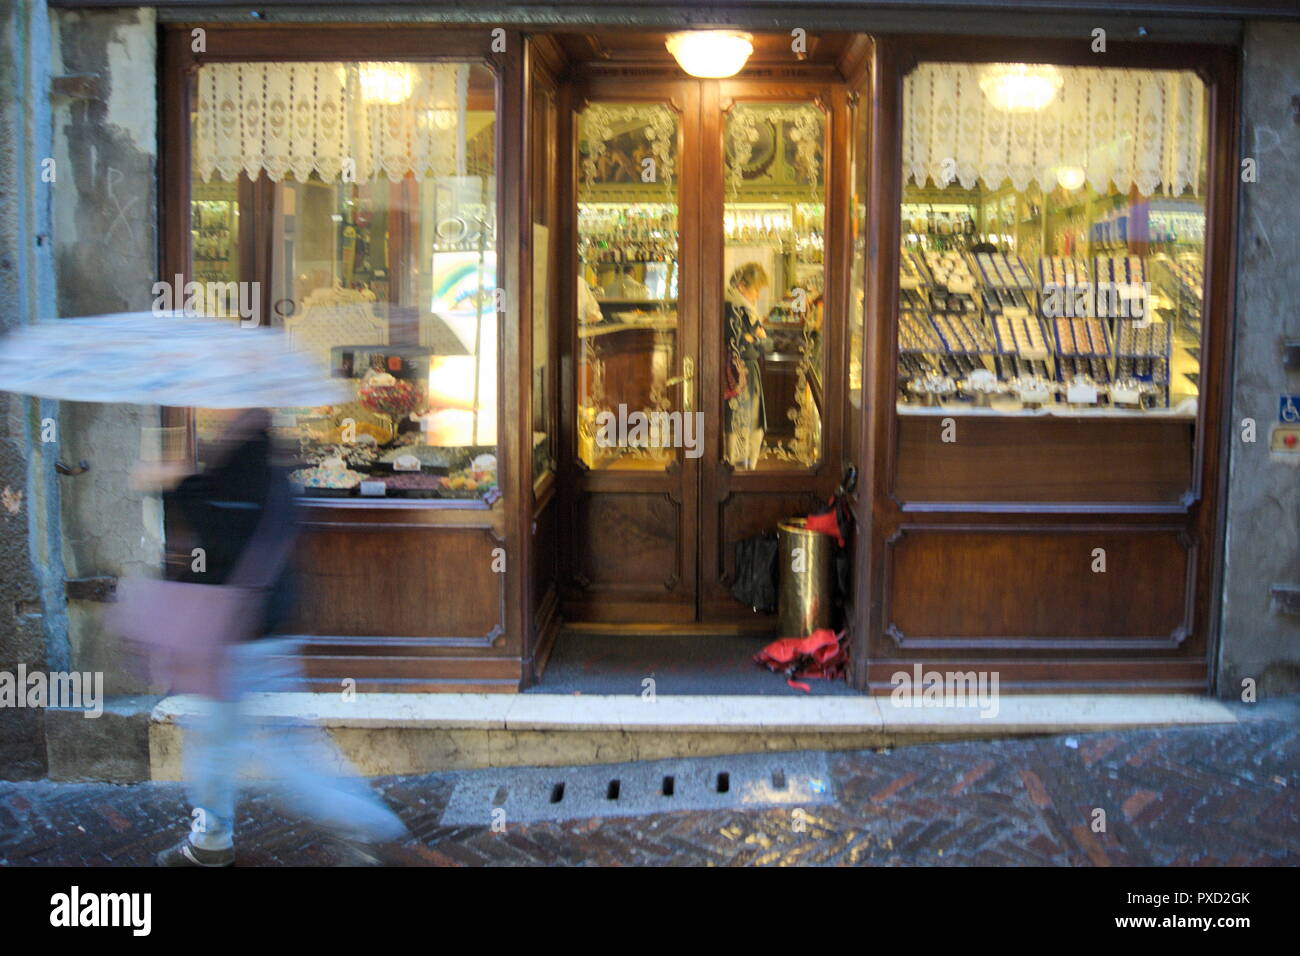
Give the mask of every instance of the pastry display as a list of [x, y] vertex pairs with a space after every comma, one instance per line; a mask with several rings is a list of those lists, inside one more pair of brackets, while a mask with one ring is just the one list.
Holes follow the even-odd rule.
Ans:
[[978, 355], [962, 353], [942, 353], [937, 363], [937, 373], [953, 379], [959, 379], [970, 374], [971, 372], [985, 367], [982, 360]]
[[1002, 353], [1025, 353], [1040, 355], [1047, 352], [1048, 346], [1043, 334], [1041, 325], [1036, 317], [1024, 314], [1000, 315], [995, 318], [994, 327], [998, 342], [998, 351]]
[[386, 373], [370, 376], [359, 386], [357, 392], [360, 403], [369, 411], [396, 419], [402, 418], [415, 410], [420, 401], [419, 389], [411, 382], [397, 379]]
[[1163, 322], [1136, 322], [1120, 321], [1117, 325], [1115, 354], [1122, 356], [1150, 358], [1168, 358], [1170, 346], [1168, 324]]
[[495, 468], [489, 471], [466, 468], [454, 472], [448, 476], [438, 479], [440, 493], [449, 497], [481, 497], [497, 487]]
[[934, 404], [939, 400], [953, 395], [956, 390], [956, 385], [953, 379], [944, 375], [927, 375], [929, 376], [915, 378], [909, 382], [909, 390], [919, 397], [925, 404]]
[[315, 490], [350, 491], [360, 483], [364, 476], [360, 473], [347, 468], [339, 458], [333, 458], [319, 465], [292, 471], [289, 476], [292, 483], [303, 489]]
[[993, 314], [1009, 309], [1032, 310], [1034, 306], [1031, 293], [1018, 289], [1008, 289], [987, 287], [981, 292], [986, 312]]
[[1098, 285], [1125, 286], [1135, 285], [1142, 286], [1146, 280], [1145, 270], [1141, 256], [1098, 256], [1094, 264], [1094, 272], [1095, 280]]
[[[356, 401], [333, 408], [284, 411], [286, 440], [297, 443], [297, 466], [289, 474], [297, 493], [308, 496], [439, 497], [471, 497], [495, 486], [496, 463], [492, 446], [435, 446], [427, 443], [430, 435], [413, 414], [427, 407], [427, 369], [414, 368], [414, 363], [391, 346], [380, 355], [369, 355], [356, 346], [340, 348], [348, 378], [354, 379]], [[464, 469], [476, 454], [480, 463], [448, 489], [439, 480], [457, 468]]]
[[1110, 376], [1107, 362], [1101, 358], [1096, 358], [1062, 355], [1057, 358], [1057, 373], [1059, 381], [1067, 383], [1075, 380], [1086, 379], [1090, 382], [1109, 382]]
[[936, 352], [944, 349], [943, 343], [926, 317], [910, 313], [901, 313], [900, 317], [899, 332], [899, 350], [906, 352]]
[[958, 390], [961, 394], [971, 397], [981, 404], [987, 404], [993, 396], [1007, 391], [1007, 385], [986, 372], [982, 375], [972, 375], [962, 380], [957, 383]]
[[1029, 290], [1037, 287], [1025, 266], [1018, 256], [1010, 256], [999, 253], [978, 253], [975, 257], [976, 264], [982, 276], [984, 285], [998, 289], [1014, 289]]
[[1010, 380], [1011, 392], [1020, 400], [1024, 408], [1033, 409], [1041, 408], [1055, 398], [1055, 385], [1047, 380], [1037, 376], [1025, 376]]
[[400, 497], [435, 497], [440, 489], [442, 479], [437, 475], [418, 472], [396, 473], [384, 476], [383, 481], [387, 488], [388, 494]]
[[926, 281], [923, 270], [914, 253], [904, 248], [900, 255], [900, 288], [906, 290], [913, 290], [925, 285]]
[[1056, 338], [1057, 351], [1062, 355], [1103, 356], [1110, 354], [1110, 349], [1102, 323], [1097, 318], [1057, 318], [1052, 320]]
[[1040, 257], [1039, 264], [1041, 284], [1044, 288], [1050, 285], [1062, 288], [1075, 287], [1090, 282], [1090, 274], [1086, 260], [1057, 256]]
[[983, 354], [993, 353], [997, 351], [993, 338], [981, 320], [974, 314], [961, 315], [935, 314], [932, 319], [947, 351], [952, 352]]
[[925, 266], [935, 286], [954, 291], [972, 292], [976, 284], [974, 276], [967, 261], [961, 254], [952, 251], [946, 252], [926, 251], [924, 255]]
[[458, 449], [418, 444], [401, 444], [381, 454], [378, 459], [379, 462], [396, 466], [399, 461], [405, 458], [414, 458], [417, 467], [450, 469], [458, 460], [464, 461], [463, 454]]
[[318, 465], [333, 459], [341, 460], [347, 466], [362, 469], [370, 468], [376, 460], [379, 448], [372, 442], [360, 442], [349, 444], [326, 444], [304, 439], [299, 444], [299, 455], [302, 461], [309, 465]]

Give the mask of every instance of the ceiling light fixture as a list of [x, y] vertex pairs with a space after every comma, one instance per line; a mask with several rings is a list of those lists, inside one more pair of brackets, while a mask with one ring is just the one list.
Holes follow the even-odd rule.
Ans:
[[414, 69], [411, 64], [398, 62], [366, 62], [360, 64], [359, 71], [362, 97], [367, 102], [388, 105], [396, 105], [404, 102], [412, 96], [416, 78]]
[[980, 88], [995, 108], [1004, 112], [1035, 112], [1046, 108], [1054, 99], [1064, 84], [1063, 76], [1056, 67], [1048, 65], [1000, 63], [990, 65], [983, 71], [979, 81]]
[[1063, 165], [1058, 167], [1056, 175], [1058, 184], [1067, 191], [1074, 191], [1083, 186], [1086, 178], [1086, 172], [1083, 167], [1071, 165]]
[[689, 31], [670, 34], [666, 40], [666, 47], [686, 73], [697, 78], [724, 78], [733, 76], [741, 70], [754, 51], [752, 34], [734, 31], [715, 30], [711, 31]]

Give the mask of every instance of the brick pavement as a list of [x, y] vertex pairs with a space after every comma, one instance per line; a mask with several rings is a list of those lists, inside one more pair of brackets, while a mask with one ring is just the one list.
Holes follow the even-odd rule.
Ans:
[[[414, 838], [392, 854], [410, 865], [531, 865], [536, 864], [725, 865], [856, 864], [1122, 866], [1300, 865], [1300, 733], [1293, 720], [1256, 720], [1238, 725], [916, 746], [832, 755], [836, 803], [795, 812], [790, 809], [669, 813], [637, 818], [602, 818], [506, 827], [504, 834], [482, 827], [443, 827], [438, 822], [458, 775], [381, 778], [372, 783], [409, 825]], [[178, 838], [189, 816], [178, 784], [116, 784], [0, 783], [0, 865], [140, 865]], [[239, 804], [239, 865], [329, 865], [338, 861], [337, 851], [318, 827], [283, 815], [264, 792], [250, 792]], [[1104, 833], [1091, 827], [1097, 807], [1107, 814]]]

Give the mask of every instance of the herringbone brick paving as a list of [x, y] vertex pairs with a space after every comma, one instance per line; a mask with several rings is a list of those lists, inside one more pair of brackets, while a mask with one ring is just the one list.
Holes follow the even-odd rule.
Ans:
[[[441, 827], [438, 822], [458, 775], [381, 778], [372, 784], [408, 824], [413, 838], [391, 855], [407, 865], [764, 865], [843, 864], [1123, 866], [1300, 865], [1300, 732], [1292, 720], [1259, 720], [1236, 725], [914, 746], [889, 751], [862, 751], [831, 756], [835, 804], [805, 808], [695, 812], [507, 826], [502, 834], [485, 827]], [[183, 833], [189, 815], [180, 784], [116, 784], [0, 783], [0, 865], [143, 865]], [[329, 865], [339, 861], [338, 851], [318, 827], [283, 816], [266, 792], [251, 792], [240, 802], [239, 865]], [[1098, 810], [1105, 812], [1105, 829], [1093, 825]]]

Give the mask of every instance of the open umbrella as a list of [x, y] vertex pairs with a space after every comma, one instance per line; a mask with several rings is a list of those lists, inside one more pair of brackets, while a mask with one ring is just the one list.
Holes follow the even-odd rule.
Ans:
[[238, 321], [189, 316], [182, 313], [141, 312], [80, 318], [41, 320], [0, 339], [0, 390], [70, 401], [181, 406], [216, 409], [331, 405], [349, 401], [350, 394], [343, 381], [329, 378], [327, 371], [293, 348], [289, 337], [276, 328], [243, 328]]

